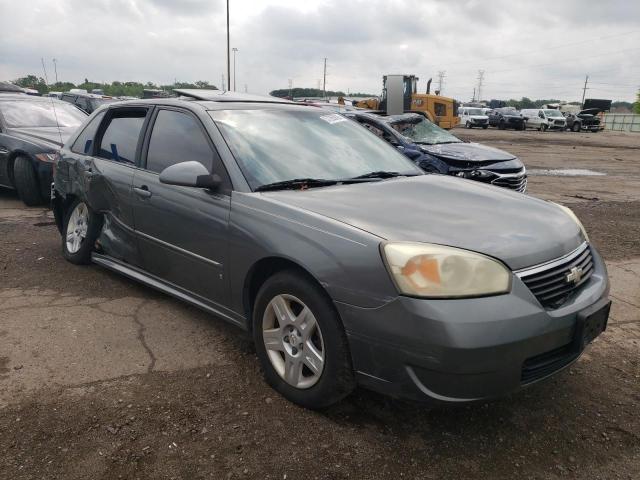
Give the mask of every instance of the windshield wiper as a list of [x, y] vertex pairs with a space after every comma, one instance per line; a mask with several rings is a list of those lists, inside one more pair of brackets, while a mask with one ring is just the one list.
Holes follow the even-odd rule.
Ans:
[[334, 185], [339, 182], [335, 180], [308, 178], [299, 178], [295, 179], [286, 180], [262, 185], [256, 188], [255, 191], [265, 191], [291, 189], [301, 189]]
[[370, 179], [383, 179], [397, 177], [401, 175], [399, 172], [391, 171], [375, 171], [353, 177], [347, 180]]

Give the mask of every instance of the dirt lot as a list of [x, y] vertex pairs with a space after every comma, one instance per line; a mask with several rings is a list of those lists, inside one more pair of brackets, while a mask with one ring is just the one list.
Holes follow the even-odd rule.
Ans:
[[77, 267], [65, 262], [60, 255], [59, 237], [47, 210], [22, 206], [9, 191], [0, 194], [0, 479], [228, 478], [283, 479], [474, 478], [546, 478], [637, 479], [640, 472], [640, 136], [609, 133], [589, 134], [459, 130], [454, 133], [517, 153], [532, 173], [552, 169], [590, 169], [607, 175], [570, 177], [531, 175], [530, 194], [572, 205], [608, 263], [614, 304], [609, 328], [573, 367], [550, 380], [494, 403], [427, 409], [360, 390], [336, 407], [323, 412], [308, 412], [283, 400], [264, 384], [250, 343], [234, 328], [191, 307], [95, 266]]

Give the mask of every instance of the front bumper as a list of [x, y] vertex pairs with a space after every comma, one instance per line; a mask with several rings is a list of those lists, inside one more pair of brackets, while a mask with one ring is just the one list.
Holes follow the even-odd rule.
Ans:
[[[609, 284], [603, 261], [594, 249], [594, 273], [587, 283], [557, 310], [545, 310], [522, 281], [514, 275], [511, 294], [471, 299], [427, 300], [400, 296], [380, 308], [368, 309], [340, 303], [336, 304], [347, 331], [355, 371], [360, 385], [392, 396], [421, 401], [465, 402], [489, 399], [501, 396], [552, 375], [577, 359], [584, 348], [582, 344], [558, 361], [558, 355], [572, 346], [578, 318], [583, 312], [608, 305]], [[525, 371], [533, 362], [546, 356], [555, 359], [552, 367], [536, 377], [527, 376]]]

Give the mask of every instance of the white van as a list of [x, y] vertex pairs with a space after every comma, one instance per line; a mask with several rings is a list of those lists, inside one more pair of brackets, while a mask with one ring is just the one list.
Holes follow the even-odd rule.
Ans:
[[488, 116], [484, 113], [482, 108], [474, 107], [458, 107], [458, 114], [460, 118], [460, 125], [464, 125], [466, 128], [481, 127], [484, 129], [488, 128]]
[[554, 109], [521, 109], [522, 116], [526, 117], [526, 128], [535, 129], [542, 131], [549, 129], [556, 129], [562, 131], [564, 131], [566, 127], [566, 120], [561, 111]]

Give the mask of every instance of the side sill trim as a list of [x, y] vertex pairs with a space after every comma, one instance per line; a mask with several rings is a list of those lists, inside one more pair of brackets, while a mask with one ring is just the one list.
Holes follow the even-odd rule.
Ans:
[[161, 280], [141, 270], [121, 262], [111, 257], [93, 252], [92, 257], [92, 261], [97, 264], [106, 268], [117, 272], [125, 276], [197, 307], [207, 312], [220, 317], [229, 322], [247, 331], [246, 319], [242, 317], [237, 318], [196, 298]]

